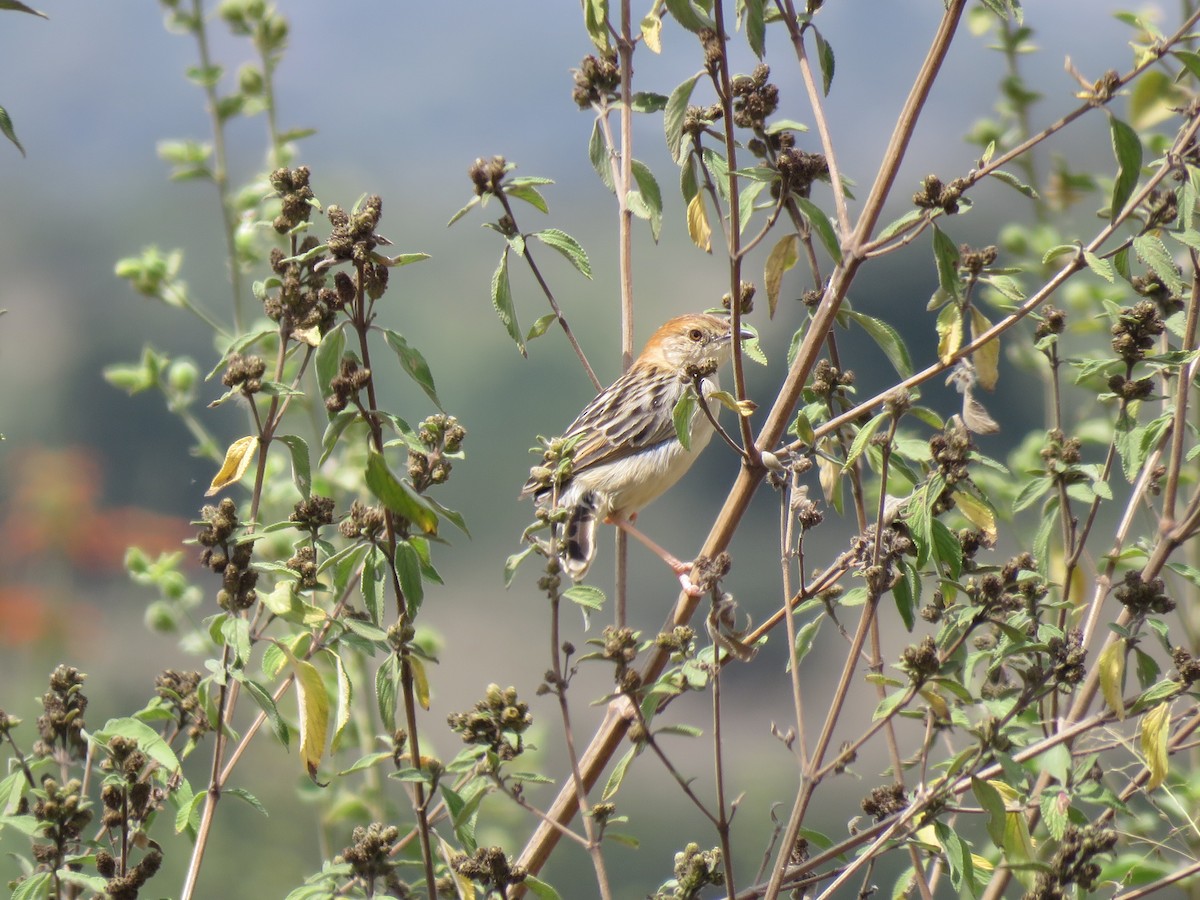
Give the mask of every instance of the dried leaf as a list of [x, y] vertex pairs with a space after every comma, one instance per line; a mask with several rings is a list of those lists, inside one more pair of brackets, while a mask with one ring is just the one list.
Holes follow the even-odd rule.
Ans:
[[799, 236], [792, 232], [781, 238], [771, 250], [765, 264], [764, 280], [767, 289], [769, 317], [773, 319], [778, 303], [783, 275], [799, 261]]
[[[988, 391], [994, 390], [998, 380], [998, 367], [1000, 351], [999, 338], [994, 338], [975, 350], [971, 357], [976, 371], [977, 383]], [[992, 327], [992, 323], [978, 310], [972, 307], [971, 336], [973, 341]]]
[[240, 480], [254, 458], [258, 449], [259, 441], [258, 436], [247, 436], [237, 440], [227, 449], [223, 464], [218, 472], [214, 477], [209, 488], [206, 492], [206, 496], [213, 496], [227, 486]]
[[1101, 692], [1106, 702], [1120, 721], [1125, 719], [1125, 708], [1122, 690], [1124, 676], [1126, 653], [1126, 642], [1124, 638], [1120, 638], [1104, 648], [1100, 654], [1097, 663], [1099, 671]]
[[1153, 791], [1163, 784], [1169, 769], [1168, 756], [1168, 743], [1171, 703], [1162, 703], [1146, 714], [1141, 721], [1139, 736], [1142, 753], [1145, 757], [1145, 763], [1150, 775], [1146, 790]]
[[707, 214], [701, 193], [697, 192], [688, 204], [687, 211], [687, 222], [689, 235], [695, 244], [706, 253], [711, 253], [711, 229], [708, 222]]

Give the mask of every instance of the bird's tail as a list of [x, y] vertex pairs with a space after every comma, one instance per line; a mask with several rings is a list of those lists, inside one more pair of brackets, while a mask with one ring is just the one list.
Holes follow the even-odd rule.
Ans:
[[573, 581], [582, 578], [593, 560], [596, 548], [597, 512], [596, 497], [590, 492], [581, 497], [571, 510], [567, 520], [561, 546], [564, 568]]

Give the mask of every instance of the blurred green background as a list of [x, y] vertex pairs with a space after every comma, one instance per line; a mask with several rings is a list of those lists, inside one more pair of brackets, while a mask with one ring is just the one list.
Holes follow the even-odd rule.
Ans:
[[[28, 154], [0, 145], [0, 330], [0, 706], [32, 722], [47, 672], [61, 660], [90, 673], [91, 726], [143, 705], [159, 668], [199, 665], [140, 623], [149, 595], [124, 580], [120, 562], [127, 542], [168, 549], [188, 534], [214, 468], [188, 455], [189, 436], [156, 395], [124, 396], [100, 378], [105, 365], [137, 359], [146, 343], [210, 369], [216, 357], [208, 337], [186, 316], [141, 298], [113, 275], [113, 262], [150, 244], [185, 250], [184, 276], [194, 297], [212, 311], [229, 309], [216, 192], [203, 182], [171, 183], [154, 147], [159, 139], [210, 139], [200, 91], [182, 76], [196, 58], [192, 40], [165, 32], [156, 5], [43, 1], [49, 21], [10, 12], [0, 16], [0, 97]], [[399, 252], [425, 251], [432, 260], [394, 272], [383, 323], [403, 332], [430, 359], [443, 405], [468, 428], [467, 453], [440, 499], [466, 516], [474, 537], [439, 550], [446, 587], [430, 590], [424, 616], [444, 639], [427, 739], [443, 757], [457, 753], [458, 739], [440, 726], [446, 711], [470, 707], [490, 681], [516, 685], [529, 700], [546, 666], [546, 609], [527, 572], [505, 593], [500, 572], [530, 515], [517, 498], [536, 435], [556, 433], [591, 396], [591, 387], [554, 329], [521, 359], [489, 307], [489, 282], [502, 248], [477, 211], [449, 231], [444, 223], [473, 194], [466, 167], [478, 156], [505, 155], [524, 174], [551, 177], [549, 217], [522, 208], [522, 228], [560, 227], [587, 247], [596, 276], [586, 282], [558, 256], [542, 252], [541, 264], [603, 381], [619, 368], [615, 206], [586, 159], [592, 117], [571, 102], [571, 70], [591, 50], [575, 3], [304, 2], [279, 4], [291, 23], [290, 45], [277, 76], [280, 127], [318, 129], [298, 147], [320, 201], [349, 207], [365, 191], [383, 195], [385, 233]], [[830, 4], [819, 21], [838, 58], [828, 115], [843, 169], [865, 192], [942, 4], [862, 1]], [[251, 753], [241, 782], [265, 800], [270, 820], [237, 803], [224, 803], [202, 895], [280, 896], [321, 865], [315, 828], [290, 809], [302, 778], [294, 756], [265, 741]], [[704, 256], [690, 243], [659, 116], [636, 120], [635, 153], [655, 171], [667, 202], [662, 240], [653, 245], [644, 222], [636, 225], [634, 273], [639, 341], [671, 314], [713, 306], [728, 288], [724, 259]], [[730, 673], [727, 690], [736, 738], [728, 764], [747, 797], [737, 836], [753, 869], [772, 825], [762, 811], [794, 790], [791, 756], [768, 732], [772, 721], [787, 722], [790, 701], [777, 640], [774, 661]], [[885, 219], [902, 213], [923, 176], [965, 174], [978, 152], [960, 136], [990, 113], [1004, 62], [964, 31], [931, 98]], [[1027, 60], [1026, 77], [1044, 92], [1034, 130], [1076, 105], [1064, 55], [1091, 78], [1131, 62], [1113, 2], [1036, 0], [1025, 5], [1044, 52]], [[709, 847], [714, 840], [649, 758], [631, 777], [621, 810], [633, 816], [642, 850], [613, 849], [620, 894], [641, 895], [670, 874], [671, 854], [689, 838]], [[645, 514], [641, 524], [680, 555], [699, 545], [737, 470], [732, 454], [715, 442], [683, 484]], [[761, 621], [777, 604], [777, 499], [764, 489], [732, 549], [735, 567], [730, 584], [744, 612]], [[866, 269], [851, 299], [857, 308], [896, 321], [923, 308], [937, 280], [926, 246]], [[762, 301], [754, 314], [771, 366], [750, 368], [751, 394], [769, 401], [783, 375], [785, 349], [803, 314], [799, 268], [789, 277], [775, 322]], [[637, 51], [636, 86], [666, 94], [700, 65], [692, 37], [668, 25], [663, 57]], [[635, 626], [657, 630], [676, 595], [669, 575], [634, 547], [631, 597]], [[1021, 196], [995, 182], [973, 194], [980, 208], [950, 224], [955, 240], [992, 244], [998, 220], [1025, 215]], [[1040, 413], [1021, 397], [1031, 384], [1007, 365], [989, 407], [1009, 434], [983, 440], [999, 456]], [[1076, 169], [1112, 169], [1107, 123], [1099, 112], [1048, 150], [1069, 156]], [[229, 131], [235, 184], [264, 167], [262, 117], [235, 121]], [[769, 33], [784, 117], [812, 123], [789, 49]], [[883, 386], [891, 373], [874, 347], [850, 342], [844, 351], [864, 393]], [[384, 404], [415, 422], [432, 411], [423, 395], [393, 367], [395, 378]], [[525, 327], [547, 309], [526, 273], [514, 264], [514, 292]], [[588, 884], [585, 856], [567, 847], [549, 873], [551, 881]], [[552, 761], [561, 742], [550, 701], [537, 700], [538, 742]], [[214, 22], [214, 56], [232, 73], [250, 52]], [[226, 406], [205, 420], [225, 439], [243, 434], [242, 412]], [[513, 813], [509, 834], [480, 836], [516, 852], [532, 824]], [[843, 548], [851, 528], [832, 521], [819, 532], [819, 555]], [[932, 328], [905, 334], [918, 367], [933, 357]], [[153, 892], [176, 892], [183, 859], [170, 854]], [[603, 694], [608, 675], [596, 671], [578, 681], [578, 698]], [[611, 536], [592, 575], [601, 588], [610, 588]], [[925, 400], [948, 415], [957, 400], [937, 385]], [[826, 674], [819, 649], [804, 674], [817, 692]], [[690, 758], [703, 785], [710, 769], [701, 740]], [[671, 714], [705, 722], [703, 697]], [[864, 793], [883, 765], [863, 759]], [[588, 734], [589, 712], [580, 703], [578, 729]], [[669, 826], [651, 817], [661, 807], [672, 810]], [[746, 270], [761, 284], [761, 255]], [[745, 50], [735, 69], [754, 67]], [[573, 640], [587, 636], [572, 618]], [[0, 879], [16, 873], [5, 858]]]

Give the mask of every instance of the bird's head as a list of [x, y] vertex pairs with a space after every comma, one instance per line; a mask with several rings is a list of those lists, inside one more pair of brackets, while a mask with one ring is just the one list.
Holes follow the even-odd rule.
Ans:
[[[713, 371], [729, 359], [732, 352], [732, 331], [730, 320], [706, 314], [688, 314], [668, 320], [651, 336], [639, 360], [663, 366], [677, 371], [696, 370], [707, 373]], [[742, 330], [741, 339], [753, 337], [749, 331]]]

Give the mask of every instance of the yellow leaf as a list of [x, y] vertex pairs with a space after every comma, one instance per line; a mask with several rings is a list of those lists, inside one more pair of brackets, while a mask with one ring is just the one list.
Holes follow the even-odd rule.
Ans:
[[931, 710], [939, 720], [949, 720], [950, 716], [949, 707], [944, 698], [937, 691], [930, 688], [925, 688], [920, 691], [920, 696], [926, 700]]
[[781, 288], [783, 275], [798, 263], [800, 242], [798, 235], [792, 233], [786, 235], [777, 242], [770, 252], [765, 264], [764, 279], [767, 292], [769, 317], [773, 318], [776, 310]]
[[1018, 796], [1017, 792], [1010, 786], [1007, 783], [996, 780], [990, 780], [986, 783], [996, 790], [1001, 796], [1006, 805], [1017, 802]]
[[826, 502], [831, 501], [836, 486], [842, 470], [842, 466], [823, 457], [818, 459], [819, 479]]
[[[273, 644], [283, 653], [295, 677], [299, 718], [300, 744], [300, 757], [310, 778], [318, 784], [316, 777], [325, 748], [330, 714], [330, 699], [319, 671], [309, 662], [298, 657], [294, 650], [281, 641], [273, 640]], [[300, 651], [300, 642], [296, 642], [295, 650]]]
[[460, 900], [476, 900], [477, 895], [474, 883], [469, 879], [455, 870], [452, 864], [452, 860], [459, 855], [459, 851], [438, 834], [438, 839], [443, 859], [454, 881]]
[[645, 46], [653, 53], [660, 54], [662, 50], [661, 36], [662, 26], [662, 18], [656, 15], [647, 15], [640, 23], [641, 32]]
[[1021, 884], [1029, 890], [1033, 888], [1037, 873], [1028, 865], [1037, 859], [1036, 847], [1030, 834], [1024, 813], [1020, 811], [1006, 813], [1004, 837], [1002, 846], [1007, 862], [1012, 865], [1013, 874]]
[[257, 436], [248, 436], [236, 440], [227, 450], [224, 461], [219, 471], [214, 477], [205, 496], [212, 496], [227, 486], [237, 482], [242, 477], [254, 458], [258, 447], [259, 441]]
[[[975, 351], [972, 355], [972, 360], [976, 371], [977, 383], [989, 392], [994, 389], [998, 380], [998, 369], [1000, 346], [998, 338], [993, 338]], [[991, 328], [992, 324], [985, 316], [972, 306], [971, 336], [973, 340]]]
[[1099, 673], [1101, 692], [1107, 704], [1114, 712], [1119, 720], [1125, 720], [1125, 709], [1122, 690], [1126, 656], [1126, 642], [1124, 638], [1120, 638], [1104, 648], [1100, 654], [1097, 662]]
[[[1076, 566], [1072, 571], [1069, 595], [1077, 607], [1086, 603], [1089, 599], [1085, 594], [1086, 579], [1082, 567]], [[1051, 550], [1048, 569], [1051, 581], [1060, 584], [1064, 584], [1066, 580], [1065, 557], [1061, 548], [1057, 547]]]
[[292, 339], [303, 343], [314, 348], [320, 345], [321, 335], [319, 328], [313, 327], [294, 330], [291, 335]]
[[1146, 714], [1140, 724], [1140, 743], [1150, 777], [1146, 787], [1146, 791], [1153, 791], [1163, 783], [1168, 772], [1168, 741], [1171, 703], [1164, 702]]
[[315, 781], [321, 760], [324, 753], [330, 713], [330, 700], [319, 671], [310, 663], [293, 657], [291, 661], [296, 677], [300, 738], [300, 756], [310, 777]]
[[995, 541], [997, 537], [997, 532], [994, 513], [989, 506], [978, 498], [966, 492], [956, 491], [952, 495], [960, 512], [974, 525], [982, 531], [991, 541]]
[[406, 660], [412, 674], [416, 698], [421, 707], [428, 711], [430, 707], [430, 692], [427, 674], [422, 659], [409, 655]]
[[706, 253], [711, 253], [711, 230], [708, 222], [706, 209], [704, 205], [702, 194], [698, 191], [692, 198], [687, 207], [687, 222], [689, 235], [695, 244]]
[[945, 363], [962, 347], [963, 325], [961, 313], [955, 304], [951, 303], [946, 305], [938, 315], [936, 326], [937, 333], [939, 337], [938, 348], [938, 355], [940, 360]]

